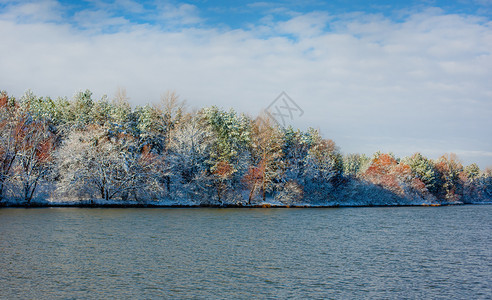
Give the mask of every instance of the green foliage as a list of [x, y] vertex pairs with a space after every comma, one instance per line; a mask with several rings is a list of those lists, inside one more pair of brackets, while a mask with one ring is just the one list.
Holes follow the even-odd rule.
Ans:
[[410, 157], [404, 158], [402, 161], [410, 167], [414, 176], [422, 181], [430, 193], [437, 194], [440, 188], [440, 180], [434, 162], [426, 157], [419, 153], [415, 153]]
[[440, 197], [450, 201], [459, 201], [463, 193], [463, 183], [461, 176], [460, 176], [463, 171], [463, 167], [461, 163], [457, 158], [455, 154], [441, 156], [435, 163], [436, 168], [441, 184], [439, 188], [439, 195]]
[[379, 150], [378, 151], [374, 153], [371, 159], [371, 161], [373, 161], [379, 159], [381, 155], [388, 155], [398, 163], [400, 162], [400, 158], [396, 157], [394, 153], [392, 152], [390, 152], [386, 153]]
[[168, 136], [168, 128], [166, 127], [165, 120], [166, 119], [165, 115], [155, 107], [148, 105], [142, 106], [138, 106], [135, 110], [134, 114], [137, 120], [136, 125], [137, 130], [142, 141], [143, 145], [149, 146], [154, 152], [158, 153], [162, 153], [166, 147], [165, 143], [167, 142]]
[[94, 123], [98, 125], [103, 126], [107, 124], [111, 124], [113, 122], [112, 113], [111, 115], [112, 110], [112, 106], [111, 104], [106, 97], [104, 97], [99, 101], [95, 102], [93, 107], [92, 108], [91, 112]]
[[369, 165], [371, 161], [371, 159], [364, 154], [348, 154], [343, 157], [343, 171], [344, 175], [353, 177], [357, 177], [365, 171]]
[[323, 139], [318, 131], [311, 128], [309, 129], [307, 137], [307, 144], [310, 146], [305, 160], [307, 165], [314, 169], [317, 174], [313, 174], [314, 178], [323, 178], [323, 180], [332, 180], [341, 176], [343, 172], [343, 159], [338, 149], [332, 140]]
[[17, 102], [15, 98], [16, 97], [9, 96], [7, 92], [3, 90], [1, 90], [0, 93], [0, 107], [3, 108], [9, 109], [14, 108]]
[[123, 99], [113, 100], [111, 107], [111, 115], [117, 124], [123, 125], [129, 122], [131, 118], [132, 112], [131, 106], [130, 105], [127, 99]]
[[23, 108], [27, 111], [29, 111], [30, 115], [35, 119], [39, 119], [51, 121], [55, 121], [57, 117], [56, 114], [56, 104], [52, 99], [48, 97], [44, 98], [35, 96], [32, 91], [28, 90], [20, 99], [20, 103]]
[[283, 163], [283, 156], [282, 147], [283, 143], [282, 136], [283, 134], [279, 127], [275, 125], [269, 117], [262, 115], [257, 118], [252, 124], [252, 139], [250, 152], [251, 156], [251, 164], [247, 173], [243, 179], [250, 191], [249, 194], [248, 203], [250, 204], [256, 193], [261, 191], [263, 200], [265, 202], [267, 193], [271, 193], [277, 188], [282, 176], [284, 164]]
[[241, 178], [247, 171], [249, 159], [248, 159], [251, 140], [251, 122], [246, 116], [242, 115], [238, 116], [232, 108], [228, 113], [215, 107], [204, 108], [200, 113], [205, 129], [210, 132], [211, 138], [211, 143], [208, 162], [209, 168], [213, 183], [212, 184], [216, 192], [216, 199], [222, 206], [224, 197], [236, 195], [235, 190], [239, 188]]
[[238, 116], [234, 110], [226, 112], [214, 106], [209, 108], [205, 108], [202, 112], [203, 117], [206, 124], [216, 139], [214, 145], [212, 152], [210, 153], [211, 159], [212, 171], [216, 169], [219, 162], [227, 162], [232, 164], [234, 168], [233, 172], [237, 171], [237, 167], [242, 163], [238, 160], [247, 148], [248, 150], [251, 137], [250, 120], [244, 115]]
[[85, 90], [87, 91], [77, 93], [74, 97], [73, 101], [71, 103], [70, 111], [72, 114], [69, 119], [73, 123], [75, 127], [81, 127], [92, 123], [93, 121], [92, 109], [94, 105], [94, 102], [92, 98], [92, 92], [89, 90]]
[[64, 125], [69, 124], [70, 120], [73, 120], [73, 112], [71, 112], [71, 102], [66, 98], [59, 97], [54, 101], [53, 122], [54, 124], [60, 126]]
[[[36, 161], [25, 158], [35, 157], [57, 172], [50, 180], [56, 184], [61, 184], [63, 170], [69, 167], [76, 175], [78, 166], [69, 162], [77, 152], [80, 156], [77, 163], [84, 164], [87, 179], [99, 174], [105, 190], [109, 179], [118, 183], [117, 188], [121, 191], [126, 190], [140, 196], [140, 187], [151, 188], [156, 194], [165, 191], [169, 197], [193, 199], [199, 203], [239, 203], [244, 191], [249, 193], [249, 204], [261, 194], [264, 202], [270, 196], [284, 203], [314, 200], [327, 200], [336, 189], [341, 188], [340, 182], [372, 182], [402, 197], [411, 193], [432, 197], [427, 190], [439, 199], [449, 201], [472, 201], [471, 198], [492, 199], [492, 176], [490, 170], [482, 172], [476, 164], [463, 167], [454, 155], [449, 155], [433, 161], [418, 153], [400, 160], [393, 155], [376, 152], [372, 158], [357, 154], [342, 155], [333, 141], [323, 138], [318, 130], [310, 128], [305, 132], [291, 128], [282, 129], [262, 117], [253, 120], [232, 110], [226, 111], [213, 106], [192, 114], [184, 112], [184, 104], [175, 93], [168, 93], [159, 105], [148, 105], [132, 108], [123, 89], [111, 102], [106, 96], [94, 102], [91, 90], [76, 93], [72, 99], [62, 98], [39, 97], [28, 91], [18, 100], [0, 91], [0, 199], [5, 185], [15, 186], [26, 182], [25, 177], [13, 176], [13, 170], [21, 170], [21, 165], [28, 165]], [[40, 134], [39, 143], [32, 140], [39, 131], [48, 133], [49, 139]], [[46, 179], [39, 177], [30, 177], [35, 184]], [[24, 168], [26, 174], [33, 174], [34, 168]], [[43, 124], [36, 127], [26, 129], [29, 124]], [[90, 160], [81, 150], [91, 152]], [[58, 159], [51, 165], [51, 158], [57, 155]], [[30, 199], [36, 188], [28, 190]], [[75, 187], [82, 189], [87, 182]], [[125, 179], [132, 182], [131, 189]], [[63, 184], [73, 184], [72, 179]]]
[[283, 139], [283, 145], [282, 150], [284, 154], [285, 166], [285, 172], [284, 176], [286, 181], [295, 180], [302, 178], [304, 174], [305, 164], [305, 160], [308, 154], [308, 152], [312, 144], [313, 136], [308, 133], [301, 132], [299, 129], [295, 130], [290, 126], [284, 130]]
[[464, 168], [464, 171], [468, 180], [473, 181], [480, 177], [481, 173], [479, 166], [475, 163], [469, 165]]
[[159, 117], [160, 117], [158, 113], [154, 108], [147, 104], [143, 107], [139, 106], [135, 109], [135, 113], [138, 119], [138, 123], [137, 127], [139, 132], [148, 134], [153, 133], [159, 132], [161, 128], [158, 128], [158, 121]]

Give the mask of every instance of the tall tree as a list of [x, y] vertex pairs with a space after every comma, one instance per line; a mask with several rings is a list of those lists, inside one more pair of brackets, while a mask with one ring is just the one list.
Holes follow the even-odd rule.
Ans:
[[311, 137], [311, 146], [305, 159], [304, 176], [304, 183], [305, 191], [310, 195], [312, 199], [321, 200], [326, 200], [334, 185], [336, 185], [341, 178], [343, 171], [343, 163], [341, 154], [333, 141], [322, 138], [318, 131], [314, 130], [310, 130], [309, 133]]
[[201, 203], [205, 203], [211, 195], [211, 189], [212, 181], [209, 169], [209, 155], [210, 149], [214, 141], [213, 137], [209, 131], [205, 130], [204, 125], [200, 117], [196, 115], [188, 115], [185, 122], [181, 122], [174, 128], [169, 141], [165, 160], [167, 185], [168, 185], [168, 191], [172, 197], [179, 199], [186, 199]]
[[250, 204], [256, 192], [261, 191], [262, 200], [266, 202], [266, 194], [274, 190], [276, 184], [280, 182], [283, 168], [282, 159], [283, 154], [282, 151], [282, 132], [278, 126], [266, 115], [259, 115], [252, 124], [251, 141], [251, 164], [246, 174], [243, 179], [249, 189], [248, 204]]
[[15, 165], [15, 175], [16, 180], [21, 186], [23, 200], [29, 205], [34, 196], [39, 184], [42, 179], [46, 179], [53, 166], [53, 153], [55, 146], [56, 135], [50, 129], [47, 121], [35, 120], [26, 115], [22, 123], [22, 127], [16, 138], [16, 142], [18, 145], [17, 161]]
[[371, 159], [364, 154], [360, 154], [354, 153], [356, 154], [349, 154], [344, 156], [343, 159], [343, 174], [346, 176], [353, 177], [357, 177], [364, 173], [369, 166]]
[[429, 191], [424, 183], [421, 179], [415, 176], [412, 172], [412, 168], [406, 163], [395, 158], [393, 154], [377, 152], [374, 155], [370, 165], [364, 173], [363, 172], [362, 178], [372, 183], [380, 186], [400, 196], [406, 196], [425, 198], [430, 197]]
[[439, 188], [439, 179], [435, 165], [433, 161], [427, 158], [420, 153], [416, 153], [411, 156], [405, 158], [401, 161], [410, 166], [413, 176], [423, 182], [430, 193], [437, 195]]
[[213, 184], [216, 191], [216, 198], [219, 204], [224, 204], [225, 198], [230, 198], [227, 200], [238, 201], [237, 193], [231, 191], [239, 189], [240, 180], [247, 170], [247, 163], [249, 159], [248, 147], [251, 141], [250, 130], [250, 120], [244, 115], [238, 116], [233, 109], [228, 112], [221, 110], [216, 107], [202, 109], [201, 113], [203, 120], [208, 130], [214, 138], [210, 150], [210, 159], [209, 157], [210, 170], [213, 180]]
[[398, 162], [395, 157], [391, 154], [379, 152], [375, 153], [370, 165], [364, 173], [363, 178], [374, 184], [381, 186], [397, 194], [403, 194], [403, 190], [394, 171], [398, 167]]
[[6, 92], [2, 91], [0, 94], [0, 202], [3, 198], [6, 184], [13, 176], [13, 168], [19, 149], [19, 145], [16, 138], [20, 133], [22, 129], [17, 116], [18, 107], [14, 98], [9, 97]]
[[126, 201], [132, 194], [137, 201], [137, 192], [142, 189], [148, 189], [152, 192], [152, 187], [156, 188], [160, 185], [153, 183], [157, 180], [160, 163], [159, 159], [146, 149], [141, 147], [136, 139], [131, 135], [123, 133], [115, 134], [97, 126], [91, 126], [82, 131], [72, 131], [58, 153], [59, 167], [61, 178], [59, 185], [60, 190], [70, 193], [80, 190], [82, 196], [87, 196], [92, 198], [99, 197], [105, 200], [118, 198]]
[[308, 133], [304, 133], [299, 130], [294, 130], [291, 126], [286, 129], [284, 129], [282, 150], [284, 159], [284, 182], [293, 181], [301, 183], [304, 176], [306, 158], [309, 150], [313, 144], [312, 136]]
[[463, 194], [463, 176], [460, 176], [463, 171], [463, 167], [456, 154], [452, 153], [450, 154], [446, 154], [440, 157], [435, 164], [438, 175], [441, 183], [439, 191], [439, 196], [449, 201], [460, 201]]

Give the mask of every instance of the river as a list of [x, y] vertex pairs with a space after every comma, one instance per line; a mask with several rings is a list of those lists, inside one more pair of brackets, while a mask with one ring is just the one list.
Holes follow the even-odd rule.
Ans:
[[92, 299], [123, 298], [147, 299], [152, 298], [244, 299], [259, 298], [360, 299], [369, 298], [456, 299], [492, 299], [492, 205], [440, 207], [389, 207], [301, 209], [287, 208], [270, 209], [160, 208], [119, 209], [111, 208], [42, 208], [36, 209], [0, 208], [0, 299], [88, 298]]

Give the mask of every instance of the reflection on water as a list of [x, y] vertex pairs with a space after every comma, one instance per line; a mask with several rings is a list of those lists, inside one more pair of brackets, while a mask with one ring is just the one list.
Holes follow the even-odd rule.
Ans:
[[253, 298], [450, 298], [475, 299], [492, 297], [492, 206], [430, 207], [312, 209], [106, 209], [86, 208], [0, 209], [0, 298]]

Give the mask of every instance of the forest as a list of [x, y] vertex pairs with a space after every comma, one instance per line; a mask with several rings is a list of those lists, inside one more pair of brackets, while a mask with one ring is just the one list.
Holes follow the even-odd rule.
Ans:
[[132, 107], [124, 90], [119, 90], [112, 100], [105, 96], [95, 101], [91, 92], [87, 90], [75, 94], [71, 99], [65, 98], [38, 97], [29, 91], [17, 99], [2, 91], [0, 97], [0, 205], [65, 205], [144, 204], [190, 206], [340, 206], [377, 205], [432, 205], [492, 202], [492, 169], [481, 170], [476, 163], [464, 167], [455, 154], [446, 154], [437, 159], [430, 159], [419, 153], [401, 159], [390, 153], [377, 152], [370, 156], [362, 154], [343, 154], [332, 140], [322, 137], [319, 131], [311, 128], [304, 132], [293, 128], [282, 128], [265, 114], [253, 117], [212, 106], [190, 111], [174, 92], [167, 93], [158, 104]]

